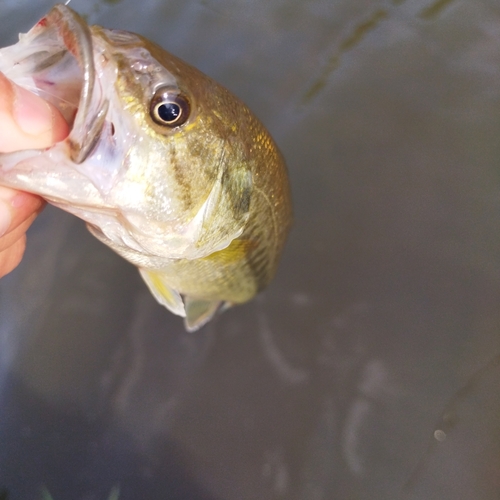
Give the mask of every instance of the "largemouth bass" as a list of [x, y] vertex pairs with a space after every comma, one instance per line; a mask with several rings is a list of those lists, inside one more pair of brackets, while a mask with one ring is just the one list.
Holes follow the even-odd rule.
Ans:
[[274, 275], [291, 222], [291, 204], [285, 163], [270, 135], [244, 104], [209, 77], [139, 35], [89, 25], [68, 6], [57, 5], [14, 45], [0, 49], [0, 71], [17, 84], [41, 96], [59, 109], [71, 127], [69, 136], [49, 149], [22, 151], [0, 155], [0, 184], [40, 195], [49, 202], [83, 219], [93, 235], [137, 267], [155, 298], [172, 312], [184, 317], [187, 330], [195, 330], [205, 323], [218, 311], [247, 301], [266, 286]]

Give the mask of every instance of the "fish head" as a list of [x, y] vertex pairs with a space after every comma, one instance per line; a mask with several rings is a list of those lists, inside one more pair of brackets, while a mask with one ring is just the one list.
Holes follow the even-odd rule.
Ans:
[[58, 5], [15, 45], [0, 50], [0, 70], [16, 83], [42, 96], [58, 108], [71, 126], [70, 134], [66, 139], [45, 150], [31, 150], [0, 155], [0, 183], [41, 195], [52, 203], [84, 219], [92, 233], [130, 261], [142, 267], [159, 268], [163, 259], [196, 259], [225, 248], [242, 233], [249, 216], [252, 178], [249, 162], [253, 145], [245, 116], [248, 110], [221, 86], [194, 68], [138, 35], [89, 25], [69, 7]]

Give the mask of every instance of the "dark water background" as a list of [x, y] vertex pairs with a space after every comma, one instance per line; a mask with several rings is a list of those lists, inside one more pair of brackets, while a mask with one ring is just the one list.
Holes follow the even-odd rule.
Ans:
[[[133, 268], [91, 237], [79, 220], [49, 207], [30, 230], [28, 251], [21, 267], [0, 282], [0, 486], [11, 500], [39, 500], [49, 491], [54, 500], [266, 500], [274, 499], [307, 500], [499, 500], [500, 490], [500, 2], [492, 0], [251, 0], [135, 0], [95, 1], [73, 0], [70, 5], [96, 24], [139, 32], [211, 75], [247, 102], [272, 132], [288, 160], [295, 205], [295, 224], [276, 280], [256, 301], [227, 312], [195, 335], [185, 333], [180, 320], [156, 304]], [[0, 46], [10, 44], [50, 8], [52, 1], [4, 0], [0, 4]]]

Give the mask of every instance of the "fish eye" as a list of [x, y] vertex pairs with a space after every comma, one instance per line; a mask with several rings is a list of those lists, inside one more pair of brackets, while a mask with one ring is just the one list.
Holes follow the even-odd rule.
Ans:
[[172, 128], [177, 127], [186, 122], [189, 117], [190, 107], [188, 99], [183, 95], [177, 89], [169, 87], [160, 87], [155, 93], [151, 101], [150, 108], [151, 117], [155, 123]]

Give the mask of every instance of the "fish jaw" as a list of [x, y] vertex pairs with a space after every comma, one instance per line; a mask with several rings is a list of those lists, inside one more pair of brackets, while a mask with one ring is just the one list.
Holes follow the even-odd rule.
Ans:
[[27, 33], [21, 35], [18, 44], [0, 50], [0, 71], [19, 85], [35, 93], [53, 104], [62, 114], [71, 127], [71, 132], [66, 142], [70, 148], [69, 152], [71, 160], [78, 164], [85, 159], [100, 131], [107, 104], [106, 100], [97, 94], [93, 46], [91, 32], [85, 21], [74, 11], [63, 5], [57, 5]]
[[[136, 140], [133, 129], [122, 123], [123, 117], [111, 112], [103, 81], [113, 90], [116, 70], [111, 63], [106, 65], [105, 48], [102, 44], [95, 50], [91, 30], [80, 16], [66, 6], [57, 5], [26, 34], [21, 34], [19, 42], [12, 46], [0, 49], [0, 71], [18, 85], [38, 95], [52, 104], [58, 109], [71, 127], [69, 137], [45, 150], [29, 150], [0, 155], [0, 184], [40, 195], [52, 203], [82, 218], [88, 222], [99, 225], [103, 218], [108, 219], [117, 213], [116, 206], [109, 194], [113, 189], [129, 144]], [[119, 109], [122, 103], [115, 103], [115, 108]], [[100, 64], [96, 69], [96, 59]]]
[[[69, 137], [52, 147], [45, 150], [23, 151], [0, 155], [0, 180], [2, 184], [41, 195], [52, 201], [95, 204], [99, 197], [84, 175], [74, 167], [81, 164], [100, 136], [104, 124], [103, 120], [108, 104], [99, 88], [95, 88], [96, 79], [91, 35], [88, 26], [75, 12], [62, 5], [57, 5], [26, 34], [21, 34], [18, 43], [0, 50], [0, 71], [17, 84], [50, 102], [58, 109], [71, 127]], [[101, 198], [100, 205], [107, 205]]]

